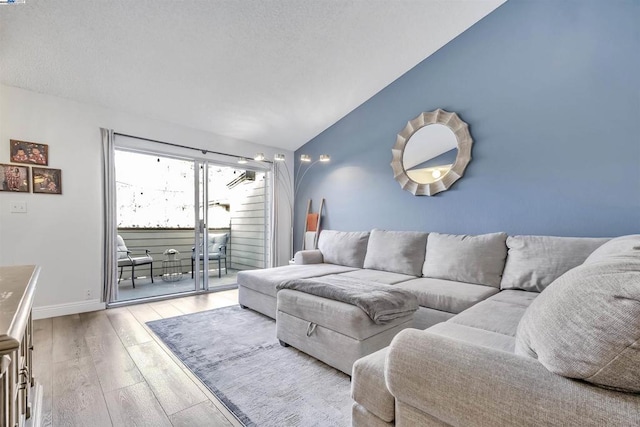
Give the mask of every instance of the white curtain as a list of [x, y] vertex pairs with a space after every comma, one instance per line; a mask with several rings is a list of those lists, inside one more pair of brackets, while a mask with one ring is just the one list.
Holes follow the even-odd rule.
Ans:
[[279, 258], [278, 249], [280, 245], [278, 239], [278, 232], [279, 228], [278, 225], [279, 211], [278, 207], [279, 201], [279, 195], [278, 186], [279, 172], [275, 161], [271, 166], [271, 228], [270, 232], [271, 238], [271, 246], [270, 248], [271, 254], [269, 267], [275, 267], [279, 265]]
[[117, 232], [117, 224], [115, 200], [115, 175], [114, 132], [113, 130], [101, 128], [103, 159], [102, 166], [103, 174], [103, 251], [102, 255], [103, 261], [103, 278], [104, 300], [107, 304], [118, 300], [117, 271], [116, 238]]

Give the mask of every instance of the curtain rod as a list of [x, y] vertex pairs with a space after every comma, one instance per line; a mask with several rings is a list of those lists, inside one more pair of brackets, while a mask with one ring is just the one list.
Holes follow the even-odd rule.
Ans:
[[[214, 151], [192, 147], [187, 146], [179, 144], [171, 143], [148, 138], [142, 137], [116, 132], [114, 132], [114, 135], [121, 136], [143, 140], [145, 141], [157, 143], [175, 147], [187, 149], [194, 150], [198, 151], [205, 155], [211, 153], [209, 154], [214, 154], [232, 157], [240, 159], [245, 158], [246, 160], [246, 157]], [[260, 162], [273, 163], [268, 160], [264, 160]]]

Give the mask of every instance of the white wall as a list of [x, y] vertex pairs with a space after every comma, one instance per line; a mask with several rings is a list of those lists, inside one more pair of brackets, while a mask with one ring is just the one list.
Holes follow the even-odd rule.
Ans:
[[[38, 264], [42, 268], [34, 304], [34, 317], [44, 317], [92, 310], [101, 308], [102, 224], [101, 143], [99, 127], [110, 128], [122, 133], [213, 150], [252, 158], [256, 152], [264, 152], [269, 159], [277, 152], [284, 152], [289, 160], [293, 158], [293, 153], [168, 123], [7, 86], [0, 85], [0, 164], [9, 162], [9, 140], [14, 139], [49, 144], [49, 167], [62, 170], [62, 195], [0, 192], [0, 265]], [[285, 264], [288, 257], [289, 217], [285, 201], [280, 207], [281, 217], [277, 240], [286, 243], [278, 248], [278, 264]], [[9, 204], [14, 201], [26, 201], [27, 214], [9, 213]], [[92, 294], [87, 299], [87, 291]]]

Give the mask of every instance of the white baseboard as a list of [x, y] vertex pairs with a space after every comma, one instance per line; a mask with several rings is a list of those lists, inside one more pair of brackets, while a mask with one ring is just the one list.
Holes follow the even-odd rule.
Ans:
[[106, 307], [105, 303], [98, 300], [88, 300], [84, 301], [75, 302], [38, 307], [33, 307], [33, 319], [35, 320], [61, 316], [86, 312], [102, 310]]

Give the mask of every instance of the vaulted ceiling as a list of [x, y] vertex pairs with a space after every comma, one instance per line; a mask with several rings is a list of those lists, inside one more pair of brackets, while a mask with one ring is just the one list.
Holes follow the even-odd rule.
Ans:
[[506, 0], [253, 0], [173, 0], [26, 0], [25, 4], [0, 7], [0, 81], [4, 84], [149, 117], [261, 144], [294, 150], [317, 135], [499, 6]]

